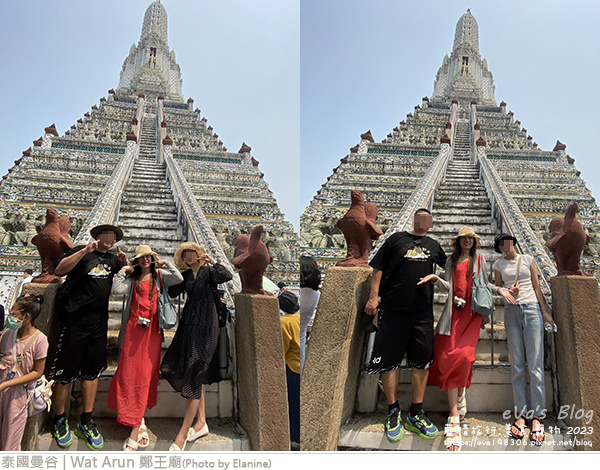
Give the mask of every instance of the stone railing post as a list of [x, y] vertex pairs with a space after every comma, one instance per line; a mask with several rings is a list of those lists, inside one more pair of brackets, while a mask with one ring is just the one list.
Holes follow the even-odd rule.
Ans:
[[593, 277], [575, 276], [555, 276], [551, 280], [554, 320], [557, 325], [555, 339], [559, 404], [556, 410], [557, 417], [565, 421], [567, 425], [575, 429], [595, 431], [589, 433], [573, 433], [570, 437], [575, 443], [575, 450], [598, 450], [600, 446], [600, 436], [595, 430], [600, 429], [600, 368], [600, 342], [598, 336], [600, 329], [600, 292], [597, 280]]
[[[363, 358], [365, 327], [371, 320], [363, 311], [369, 295], [372, 268], [329, 267], [327, 273], [319, 301], [309, 344], [306, 351], [306, 361], [303, 371], [301, 387], [301, 451], [333, 451], [337, 449], [341, 425], [354, 413], [358, 390], [363, 364]], [[377, 395], [377, 381], [375, 377], [362, 373], [367, 378], [371, 376], [370, 385]]]
[[239, 422], [249, 435], [252, 451], [290, 451], [290, 440], [285, 363], [278, 298], [271, 296], [261, 295], [235, 294], [236, 319], [235, 324], [237, 379], [237, 386], [239, 401]]
[[[23, 286], [22, 294], [42, 295], [44, 299], [40, 314], [36, 320], [35, 327], [48, 337], [49, 346], [44, 373], [47, 377], [51, 366], [51, 362], [55, 352], [59, 334], [59, 324], [57, 316], [54, 313], [54, 305], [57, 292], [61, 284], [44, 284], [30, 283]], [[22, 451], [36, 451], [37, 439], [49, 418], [49, 412], [42, 412], [30, 418], [28, 418], [21, 444]]]

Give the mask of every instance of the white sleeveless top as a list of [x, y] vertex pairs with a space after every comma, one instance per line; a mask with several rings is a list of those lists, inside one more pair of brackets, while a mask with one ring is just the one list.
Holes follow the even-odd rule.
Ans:
[[503, 257], [497, 260], [493, 266], [493, 270], [500, 272], [502, 277], [503, 287], [509, 288], [514, 284], [518, 258], [522, 259], [518, 278], [520, 286], [520, 291], [515, 299], [518, 304], [533, 304], [538, 302], [532, 283], [531, 277], [531, 266], [534, 261], [530, 255], [518, 255], [515, 260], [508, 261]]

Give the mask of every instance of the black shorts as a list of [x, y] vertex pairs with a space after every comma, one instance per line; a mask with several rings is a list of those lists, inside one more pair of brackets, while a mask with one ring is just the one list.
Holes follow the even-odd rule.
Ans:
[[78, 379], [91, 381], [97, 379], [107, 366], [106, 357], [107, 335], [107, 320], [91, 324], [82, 324], [62, 325], [55, 354], [49, 374], [49, 378], [60, 384], [67, 384]]
[[406, 352], [408, 367], [419, 369], [428, 369], [433, 361], [433, 343], [434, 339], [433, 316], [432, 308], [415, 311], [380, 310], [378, 328], [372, 355], [366, 370], [370, 374], [380, 374], [399, 368]]

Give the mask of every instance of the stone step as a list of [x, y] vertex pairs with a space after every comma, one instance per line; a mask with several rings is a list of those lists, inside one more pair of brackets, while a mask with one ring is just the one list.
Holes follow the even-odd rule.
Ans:
[[[481, 451], [494, 452], [509, 451], [513, 452], [520, 451], [574, 451], [573, 445], [569, 443], [570, 438], [566, 433], [565, 427], [560, 434], [552, 435], [547, 430], [564, 424], [557, 419], [555, 414], [549, 414], [544, 421], [546, 428], [546, 439], [543, 447], [536, 447], [526, 438], [519, 442], [507, 436], [506, 425], [512, 423], [515, 419], [512, 415], [508, 420], [504, 420], [501, 413], [469, 412], [461, 424], [463, 428], [462, 447], [462, 452]], [[356, 413], [341, 427], [338, 443], [339, 450], [373, 450], [385, 451], [394, 450], [417, 451], [445, 451], [443, 432], [448, 414], [447, 411], [439, 412], [428, 412], [427, 416], [438, 428], [440, 432], [434, 440], [425, 440], [409, 431], [404, 431], [404, 436], [399, 442], [391, 444], [384, 435], [385, 411], [370, 414]], [[405, 420], [407, 408], [403, 408], [402, 419]], [[430, 386], [425, 399], [429, 402]], [[527, 437], [530, 431], [525, 431]], [[482, 435], [477, 435], [480, 430]], [[511, 398], [513, 393], [509, 392]]]
[[[158, 383], [157, 406], [150, 410], [147, 410], [145, 416], [149, 418], [183, 418], [185, 410], [186, 399], [181, 396], [180, 392], [176, 392], [166, 380], [159, 378]], [[231, 418], [234, 412], [233, 405], [233, 384], [230, 380], [205, 386], [206, 398], [206, 412], [208, 418]], [[111, 372], [110, 376], [102, 375], [99, 380], [96, 401], [94, 405], [94, 415], [100, 418], [108, 418], [112, 417], [116, 419], [116, 411], [108, 408], [108, 393], [114, 372]]]
[[438, 208], [446, 208], [450, 207], [463, 208], [470, 208], [474, 207], [478, 209], [486, 209], [491, 211], [491, 206], [488, 199], [485, 201], [476, 201], [455, 200], [451, 201], [441, 200], [434, 202], [434, 211]]
[[433, 212], [435, 221], [440, 217], [448, 215], [452, 215], [459, 214], [462, 216], [475, 217], [490, 217], [490, 210], [483, 208], [464, 208], [457, 210], [452, 207], [448, 207], [440, 208], [435, 207]]
[[479, 168], [473, 164], [468, 161], [460, 162], [455, 160], [448, 163], [446, 170], [446, 175], [448, 172], [456, 174], [460, 172], [461, 173], [466, 174], [479, 175]]
[[170, 253], [172, 257], [178, 247], [184, 240], [157, 240], [142, 238], [133, 236], [128, 239], [126, 243], [121, 242], [120, 246], [122, 251], [129, 253], [135, 253], [135, 249], [142, 244], [148, 245], [160, 255], [162, 253]]
[[[460, 228], [466, 225], [461, 218], [459, 222], [439, 220], [436, 219], [435, 226], [428, 233], [428, 235], [437, 240], [443, 246], [451, 246], [451, 237], [456, 236]], [[493, 228], [488, 225], [473, 224], [469, 224], [481, 238], [481, 243], [483, 247], [493, 247], [493, 242], [497, 233]]]
[[120, 219], [120, 227], [123, 229], [132, 229], [137, 228], [165, 230], [172, 230], [176, 229], [176, 217], [172, 216], [171, 220], [163, 220], [141, 219], [125, 219], [127, 220]]
[[128, 245], [136, 244], [146, 244], [152, 247], [157, 246], [168, 246], [160, 243], [161, 241], [166, 242], [170, 242], [181, 243], [181, 238], [175, 231], [167, 230], [151, 230], [139, 229], [135, 232], [131, 231], [128, 236], [128, 240], [127, 241]]
[[[509, 364], [494, 366], [480, 365], [476, 362], [473, 368], [471, 385], [467, 392], [468, 411], [473, 412], [494, 412], [499, 414], [507, 410], [512, 410], [514, 406], [512, 392], [511, 369]], [[447, 412], [448, 408], [447, 396], [446, 392], [441, 392], [438, 387], [428, 385], [425, 397], [426, 410]], [[398, 400], [402, 410], [408, 410], [411, 400], [410, 368], [402, 368], [400, 372]], [[549, 410], [553, 410], [553, 389], [551, 371], [545, 371], [545, 378], [547, 405]], [[388, 409], [382, 391], [379, 396], [378, 406], [380, 410]]]
[[[185, 451], [198, 452], [225, 452], [250, 451], [250, 440], [240, 424], [229, 418], [217, 419], [207, 419], [210, 432], [207, 436], [200, 439], [191, 444], [186, 445]], [[159, 418], [149, 417], [146, 421], [151, 444], [143, 451], [150, 452], [167, 452], [182, 424], [181, 418]], [[117, 423], [115, 418], [96, 418], [94, 419], [104, 439], [104, 446], [103, 451], [121, 451], [123, 443], [130, 433], [130, 429]], [[58, 448], [50, 433], [50, 428], [48, 424], [38, 437], [35, 451], [58, 451], [62, 452], [69, 451], [90, 452], [84, 442], [74, 435], [74, 444], [65, 450]], [[69, 423], [72, 431], [77, 425], [77, 418], [70, 418]]]
[[464, 187], [458, 187], [448, 184], [443, 184], [435, 191], [435, 200], [441, 200], [451, 198], [459, 197], [464, 199], [467, 198], [479, 201], [489, 200], [484, 188]]
[[137, 200], [138, 204], [141, 203], [145, 203], [149, 198], [157, 202], [163, 203], [168, 201], [174, 205], [175, 204], [171, 191], [161, 190], [163, 188], [158, 188], [154, 191], [149, 190], [143, 190], [136, 188], [131, 188], [123, 193], [122, 201], [133, 201]]
[[122, 209], [124, 209], [123, 205], [119, 216], [119, 220], [136, 219], [146, 219], [150, 216], [155, 220], [172, 220], [174, 214], [176, 218], [177, 211], [175, 207], [170, 208], [165, 208], [159, 212], [148, 214], [150, 213], [142, 208], [137, 204], [127, 208], [127, 213]]
[[[158, 170], [164, 170], [165, 168], [165, 164], [157, 161], [158, 160], [146, 160], [142, 161], [140, 160], [136, 160], [134, 164], [134, 168], [138, 168]], [[149, 147], [153, 149], [155, 146], [154, 144]]]
[[464, 225], [480, 225], [491, 226], [492, 222], [491, 217], [477, 216], [473, 216], [463, 215], [459, 212], [452, 214], [440, 214], [437, 210], [435, 213], [435, 225], [451, 223], [452, 220], [459, 220]]
[[156, 182], [155, 184], [147, 184], [149, 183], [142, 184], [133, 182], [128, 185], [124, 191], [124, 195], [131, 196], [131, 195], [139, 197], [147, 197], [148, 194], [152, 194], [162, 199], [167, 197], [173, 199], [172, 193], [170, 188], [166, 186], [165, 182], [161, 180]]
[[[153, 213], [157, 213], [163, 211], [169, 212], [171, 213], [176, 212], [176, 207], [174, 202], [170, 203], [163, 203], [151, 201], [144, 201], [143, 204], [139, 201], [131, 200], [123, 200], [121, 207], [121, 212], [125, 214], [131, 210], [139, 211], [141, 210], [145, 212], [150, 218]], [[143, 208], [139, 207], [142, 206]]]
[[164, 182], [166, 174], [164, 170], [154, 170], [150, 169], [148, 170], [143, 170], [133, 171], [131, 181], [141, 183], [155, 182], [161, 180]]
[[136, 229], [130, 229], [129, 234], [129, 243], [134, 243], [138, 240], [143, 240], [148, 243], [143, 243], [151, 246], [151, 247], [159, 252], [166, 252], [170, 247], [166, 242], [180, 243], [180, 237], [177, 232], [172, 230], [150, 229], [143, 229], [140, 228]]
[[445, 203], [446, 205], [450, 202], [457, 201], [466, 201], [472, 204], [474, 203], [489, 204], [489, 199], [485, 193], [477, 195], [473, 194], [469, 195], [464, 195], [458, 192], [451, 191], [453, 192], [447, 192], [445, 196], [442, 198], [436, 196], [434, 203], [434, 207], [438, 203]]

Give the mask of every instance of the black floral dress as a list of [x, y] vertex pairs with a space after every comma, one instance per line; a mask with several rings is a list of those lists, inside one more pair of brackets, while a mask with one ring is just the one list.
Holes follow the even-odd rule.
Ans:
[[168, 288], [168, 292], [171, 297], [175, 297], [185, 291], [188, 296], [173, 340], [166, 352], [161, 363], [161, 371], [164, 378], [185, 398], [200, 399], [202, 394], [202, 385], [219, 381], [218, 368], [210, 366], [216, 351], [219, 331], [218, 318], [213, 289], [218, 284], [226, 282], [232, 279], [232, 274], [222, 265], [217, 263], [212, 266], [207, 264], [200, 268], [195, 279], [192, 270], [183, 271], [184, 282]]

